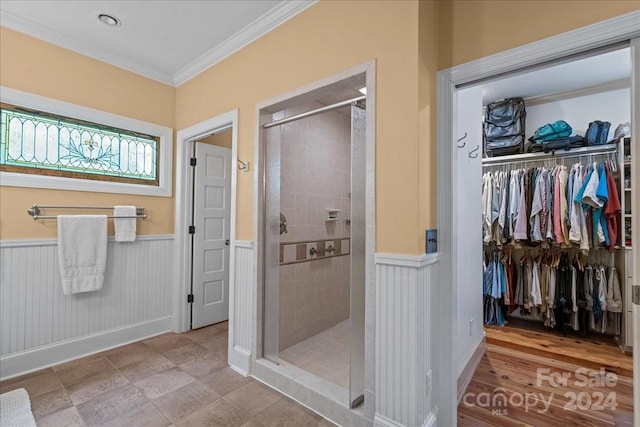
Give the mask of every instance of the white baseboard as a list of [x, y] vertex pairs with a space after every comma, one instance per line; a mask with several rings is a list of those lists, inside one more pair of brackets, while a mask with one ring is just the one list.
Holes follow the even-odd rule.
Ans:
[[251, 363], [251, 356], [250, 352], [243, 348], [236, 346], [234, 346], [229, 353], [229, 357], [228, 359], [230, 367], [236, 371], [244, 376], [248, 376], [252, 370], [250, 369]]
[[422, 425], [422, 427], [433, 427], [437, 426], [437, 408], [435, 408], [428, 416]]
[[401, 424], [400, 424], [395, 421], [388, 418], [382, 415], [378, 414], [376, 414], [374, 418], [374, 427], [407, 427]]
[[54, 343], [7, 355], [0, 357], [0, 379], [5, 380], [17, 376], [42, 369], [68, 361], [93, 354], [170, 331], [170, 324], [171, 316], [140, 323]]
[[462, 370], [458, 375], [457, 384], [457, 401], [460, 402], [471, 380], [480, 361], [487, 350], [484, 331], [477, 341], [472, 347], [468, 357], [468, 359]]

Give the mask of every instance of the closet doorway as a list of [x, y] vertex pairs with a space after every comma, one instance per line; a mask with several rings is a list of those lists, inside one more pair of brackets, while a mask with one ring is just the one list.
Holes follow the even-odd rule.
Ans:
[[[638, 95], [634, 93], [634, 79], [638, 79], [638, 40], [587, 54], [580, 53], [607, 45], [606, 37], [624, 38], [624, 30], [614, 36], [602, 34], [597, 42], [591, 40], [583, 42], [581, 47], [564, 48], [565, 55], [581, 55], [553, 63], [546, 62], [553, 57], [547, 53], [552, 47], [540, 41], [537, 56], [529, 50], [527, 59], [514, 55], [510, 61], [502, 62], [492, 58], [491, 64], [503, 65], [482, 68], [478, 65], [466, 67], [462, 66], [439, 75], [441, 94], [439, 107], [446, 112], [441, 121], [439, 162], [444, 168], [440, 170], [439, 221], [443, 258], [443, 281], [453, 283], [452, 292], [440, 289], [433, 303], [436, 314], [450, 307], [455, 314], [451, 333], [455, 339], [450, 349], [440, 335], [448, 333], [440, 324], [434, 333], [435, 341], [443, 344], [434, 360], [434, 368], [444, 373], [434, 373], [434, 381], [441, 384], [447, 380], [456, 379], [457, 390], [446, 391], [446, 387], [437, 387], [445, 392], [434, 397], [439, 407], [443, 409], [443, 421], [456, 416], [455, 407], [447, 406], [447, 392], [462, 399], [467, 386], [486, 349], [486, 342], [496, 345], [490, 332], [485, 340], [483, 326], [486, 312], [483, 308], [482, 267], [483, 240], [475, 241], [468, 236], [482, 236], [482, 173], [493, 161], [495, 169], [507, 168], [506, 159], [500, 165], [498, 160], [482, 161], [482, 107], [487, 104], [486, 95], [493, 101], [506, 97], [534, 98], [527, 127], [528, 138], [538, 126], [574, 114], [576, 133], [584, 132], [589, 122], [605, 116], [594, 111], [590, 117], [579, 118], [575, 108], [555, 108], [547, 118], [537, 112], [545, 103], [560, 102], [566, 104], [581, 97], [606, 97], [608, 92], [613, 92], [620, 110], [626, 109], [626, 121], [623, 114], [613, 114], [610, 140], [619, 122], [639, 123]], [[610, 262], [611, 267], [616, 266], [623, 289], [624, 312], [619, 316], [622, 324], [616, 341], [611, 340], [610, 347], [624, 358], [623, 350], [637, 349], [640, 324], [637, 307], [631, 303], [631, 277], [637, 276], [638, 266], [629, 267], [638, 257], [638, 251], [625, 236], [624, 220], [637, 224], [637, 186], [637, 142], [627, 137], [628, 155], [623, 140], [604, 154], [583, 153], [587, 163], [606, 160], [623, 170], [618, 186], [621, 199], [625, 199], [628, 207], [620, 213], [620, 235], [614, 256], [594, 254], [591, 259], [596, 264]], [[579, 83], [576, 87], [552, 87], [560, 78], [546, 78], [546, 86], [540, 86], [537, 93], [532, 85], [536, 73], [543, 73], [576, 60], [588, 60], [600, 54], [615, 55], [623, 50], [628, 58], [627, 76], [617, 76], [611, 71], [604, 81], [580, 83], [578, 76], [584, 77], [584, 73], [570, 74], [569, 83]], [[555, 40], [558, 49], [569, 45], [574, 36], [570, 32], [565, 40]], [[580, 157], [558, 161], [558, 155], [553, 163], [571, 166]], [[527, 79], [509, 89], [508, 83], [522, 77]], [[636, 391], [636, 424], [639, 415], [638, 396]], [[523, 160], [533, 158], [524, 156], [515, 167], [524, 167]], [[635, 368], [635, 385], [638, 390], [638, 372]], [[545, 66], [535, 67], [534, 59]], [[626, 99], [618, 96], [625, 91], [628, 95]], [[583, 112], [590, 106], [582, 102]], [[638, 241], [637, 225], [633, 233]], [[534, 120], [545, 120], [537, 125]], [[551, 165], [551, 160], [540, 164]], [[634, 354], [638, 367], [637, 350]], [[628, 374], [633, 369], [630, 361]], [[451, 306], [442, 303], [450, 300]], [[614, 69], [609, 62], [608, 70]], [[454, 354], [453, 360], [446, 359]], [[628, 73], [631, 68], [635, 75]]]

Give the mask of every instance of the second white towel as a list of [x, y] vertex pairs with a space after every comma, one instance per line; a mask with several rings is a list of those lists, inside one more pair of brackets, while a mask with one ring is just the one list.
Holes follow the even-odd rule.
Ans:
[[131, 217], [136, 216], [136, 206], [114, 206], [114, 224], [115, 238], [116, 242], [133, 242], [136, 238], [136, 234], [137, 218], [116, 218], [119, 217], [126, 216]]

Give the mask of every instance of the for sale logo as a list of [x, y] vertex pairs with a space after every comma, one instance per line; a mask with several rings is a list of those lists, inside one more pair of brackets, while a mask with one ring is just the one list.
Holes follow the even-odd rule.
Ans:
[[[525, 412], [535, 411], [541, 414], [548, 412], [555, 397], [559, 398], [555, 402], [564, 402], [563, 409], [572, 411], [591, 410], [589, 411], [615, 410], [617, 407], [616, 392], [611, 390], [618, 384], [618, 378], [615, 373], [607, 372], [603, 369], [595, 371], [584, 368], [579, 368], [573, 372], [561, 371], [556, 372], [548, 368], [539, 368], [536, 372], [536, 386], [543, 391], [522, 393], [498, 387], [491, 391], [478, 393], [466, 392], [462, 400], [465, 406], [471, 407], [476, 406], [491, 410], [493, 415], [508, 415], [509, 408], [524, 408]], [[550, 388], [559, 390], [556, 392], [544, 392]], [[563, 391], [563, 387], [570, 390]], [[584, 388], [589, 390], [579, 390]]]

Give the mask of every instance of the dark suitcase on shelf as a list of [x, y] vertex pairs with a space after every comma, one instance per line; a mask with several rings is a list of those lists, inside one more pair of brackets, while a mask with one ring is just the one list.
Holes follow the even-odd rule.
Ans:
[[559, 150], [569, 150], [572, 148], [580, 147], [584, 146], [586, 141], [584, 137], [580, 136], [572, 136], [570, 137], [559, 138], [543, 142], [534, 143], [530, 145], [527, 151], [531, 153], [536, 152], [547, 152]]
[[587, 145], [599, 145], [604, 144], [607, 142], [609, 131], [611, 125], [610, 122], [596, 120], [596, 121], [590, 123], [588, 128], [585, 134]]
[[525, 122], [526, 112], [523, 98], [508, 98], [503, 100], [491, 103], [486, 108], [483, 127], [483, 133], [484, 147], [486, 155], [490, 157], [503, 155], [524, 153], [525, 133]]

